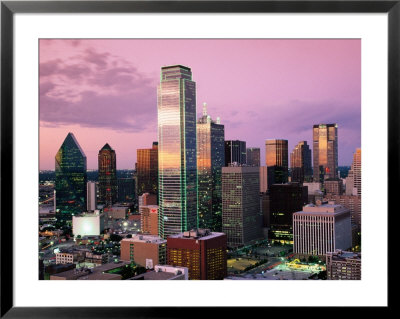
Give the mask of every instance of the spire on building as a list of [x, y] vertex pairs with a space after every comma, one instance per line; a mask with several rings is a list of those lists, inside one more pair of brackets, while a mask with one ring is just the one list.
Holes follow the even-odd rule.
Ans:
[[203, 104], [203, 116], [207, 116], [207, 104], [205, 101]]

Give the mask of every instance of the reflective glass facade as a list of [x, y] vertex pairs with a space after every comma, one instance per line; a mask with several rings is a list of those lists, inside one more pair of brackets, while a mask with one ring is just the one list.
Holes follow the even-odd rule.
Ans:
[[288, 182], [288, 140], [283, 140], [275, 139], [273, 140], [266, 140], [265, 147], [266, 145], [266, 164], [267, 168], [268, 190], [272, 184], [282, 184]]
[[222, 198], [221, 179], [222, 169], [225, 161], [224, 157], [225, 153], [224, 144], [224, 125], [218, 124], [211, 120], [210, 116], [203, 112], [203, 117], [198, 120], [197, 125], [197, 157], [198, 191], [198, 211], [199, 227], [211, 229], [213, 231], [221, 231], [222, 227]]
[[247, 157], [246, 155], [247, 164], [248, 166], [252, 166], [259, 167], [260, 165], [260, 148], [247, 148]]
[[113, 206], [111, 205], [116, 202], [118, 193], [117, 181], [116, 174], [116, 153], [107, 142], [99, 152], [98, 157], [99, 183], [99, 203], [103, 204], [107, 207]]
[[313, 172], [315, 182], [322, 182], [326, 179], [331, 178], [338, 178], [338, 128], [337, 124], [320, 124], [313, 126]]
[[312, 179], [311, 153], [309, 146], [306, 141], [300, 141], [296, 146], [292, 152], [290, 157], [291, 175], [291, 182], [298, 182], [302, 183], [305, 181], [310, 182]]
[[137, 173], [137, 179], [138, 183], [137, 187], [138, 191], [138, 197], [145, 193], [157, 194], [158, 190], [158, 142], [153, 142], [153, 145], [151, 149], [137, 149], [137, 165], [136, 169]]
[[197, 167], [196, 144], [196, 88], [190, 68], [180, 65], [161, 67], [161, 79], [158, 89], [158, 141], [159, 197], [159, 227], [160, 237], [165, 237], [198, 227], [197, 212]]
[[246, 143], [245, 141], [233, 140], [228, 140], [230, 141], [225, 141], [225, 166], [230, 166], [231, 163], [236, 163], [240, 165], [248, 163], [247, 162], [247, 158]]
[[87, 175], [86, 171], [87, 167], [87, 163], [86, 156], [72, 133], [68, 133], [68, 134], [55, 157], [55, 179], [56, 201], [56, 208], [59, 214], [58, 219], [69, 224], [72, 220], [72, 216], [86, 211], [86, 199]]

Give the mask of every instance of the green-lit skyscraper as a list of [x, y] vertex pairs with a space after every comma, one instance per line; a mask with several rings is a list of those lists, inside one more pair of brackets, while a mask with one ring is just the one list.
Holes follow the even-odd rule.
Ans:
[[58, 213], [58, 217], [62, 222], [67, 223], [71, 222], [73, 213], [75, 215], [86, 211], [86, 191], [87, 175], [86, 171], [87, 167], [87, 162], [86, 157], [75, 137], [72, 132], [68, 134], [55, 157], [55, 170], [56, 178], [55, 182], [56, 198], [56, 208]]
[[206, 105], [204, 102], [203, 109], [203, 115], [197, 122], [197, 163], [198, 185], [198, 210], [199, 228], [208, 228], [219, 233], [222, 229], [222, 192], [221, 175], [225, 160], [224, 125], [219, 124], [219, 118], [215, 123], [207, 113]]
[[159, 234], [162, 238], [198, 227], [197, 210], [197, 170], [196, 147], [196, 86], [192, 78], [191, 68], [180, 65], [161, 67], [161, 79], [158, 88], [158, 143], [159, 193]]

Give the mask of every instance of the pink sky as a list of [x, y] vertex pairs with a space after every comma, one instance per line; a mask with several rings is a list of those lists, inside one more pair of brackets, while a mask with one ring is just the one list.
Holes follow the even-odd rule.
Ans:
[[148, 40], [40, 40], [40, 169], [54, 169], [54, 157], [68, 132], [73, 132], [87, 156], [88, 169], [97, 169], [97, 153], [106, 142], [117, 151], [117, 169], [134, 169], [137, 148], [150, 148], [153, 141], [157, 141], [157, 113], [156, 88], [159, 81], [160, 68], [165, 65], [180, 64], [190, 67], [197, 87], [197, 113], [201, 114], [203, 101], [208, 103], [208, 113], [215, 119], [218, 115], [225, 126], [225, 138], [245, 140], [248, 147], [261, 147], [261, 163], [265, 163], [265, 140], [274, 138], [289, 139], [289, 153], [299, 141], [305, 140], [312, 146], [312, 125], [322, 123], [337, 123], [339, 127], [339, 165], [351, 165], [353, 151], [361, 145], [361, 40], [267, 40], [263, 39], [211, 40], [205, 39], [183, 40]]

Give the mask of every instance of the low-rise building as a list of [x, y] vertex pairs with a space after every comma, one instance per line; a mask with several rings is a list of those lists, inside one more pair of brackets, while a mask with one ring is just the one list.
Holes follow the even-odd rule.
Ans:
[[83, 213], [77, 216], [72, 216], [73, 233], [76, 238], [79, 234], [81, 237], [88, 236], [99, 236], [103, 232], [104, 228], [104, 213], [100, 213], [97, 209], [94, 213]]
[[188, 268], [186, 267], [176, 267], [168, 265], [156, 265], [153, 271], [149, 271], [143, 274], [131, 278], [131, 280], [188, 280]]
[[121, 280], [123, 276], [116, 271], [130, 264], [129, 262], [118, 261], [120, 262], [115, 262], [106, 264], [96, 267], [92, 268], [88, 268], [84, 267], [74, 269], [51, 275], [49, 280]]
[[166, 258], [166, 249], [167, 241], [157, 236], [153, 235], [135, 235], [131, 238], [125, 238], [120, 241], [120, 256], [121, 260], [128, 261], [132, 261], [136, 264], [140, 266], [145, 267], [149, 269], [153, 269], [155, 265], [160, 264], [165, 264]]
[[217, 232], [211, 232], [207, 229], [196, 229], [167, 237], [167, 264], [172, 266], [185, 267], [189, 268], [189, 280], [220, 280], [227, 276], [227, 238], [226, 234]]
[[336, 250], [333, 252], [326, 252], [326, 258], [327, 280], [361, 280], [361, 253], [355, 253], [348, 251]]
[[293, 248], [293, 252], [299, 256], [308, 256], [312, 255], [319, 256], [323, 256], [328, 252], [338, 249], [349, 249], [352, 245], [352, 231], [350, 217], [350, 211], [342, 205], [332, 205], [324, 203], [320, 205], [309, 204], [303, 207], [303, 211], [297, 212], [293, 214], [293, 235], [294, 239]]

